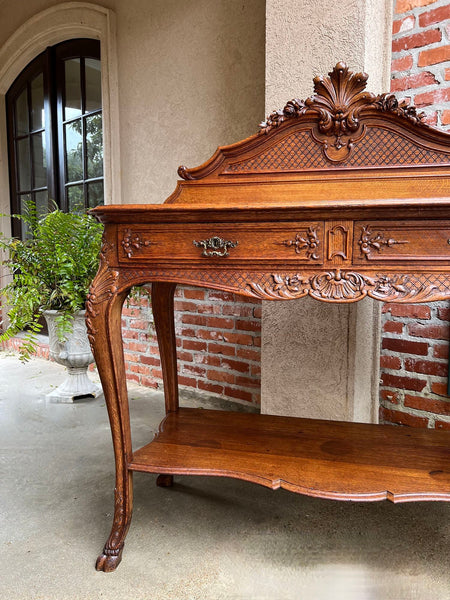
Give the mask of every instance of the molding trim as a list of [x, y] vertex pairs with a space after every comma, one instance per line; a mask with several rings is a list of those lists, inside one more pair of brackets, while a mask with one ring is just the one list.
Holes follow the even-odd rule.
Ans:
[[[32, 60], [49, 46], [57, 44], [63, 41], [80, 37], [92, 38], [100, 40], [101, 46], [102, 81], [102, 92], [104, 143], [105, 204], [121, 203], [119, 119], [118, 82], [118, 69], [115, 13], [109, 9], [92, 3], [80, 2], [62, 2], [35, 15], [21, 25], [11, 36], [0, 49], [0, 97], [4, 96], [15, 79]], [[0, 211], [9, 212], [9, 182], [5, 177], [5, 169], [0, 169], [0, 190], [7, 190], [0, 193]], [[7, 160], [7, 150], [6, 139], [1, 138], [0, 145], [0, 163]]]

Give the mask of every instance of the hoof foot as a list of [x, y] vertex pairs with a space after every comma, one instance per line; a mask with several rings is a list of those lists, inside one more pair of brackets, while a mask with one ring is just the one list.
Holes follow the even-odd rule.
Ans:
[[111, 555], [103, 553], [97, 558], [96, 565], [96, 571], [110, 572], [114, 571], [120, 563], [122, 558], [122, 554], [123, 548], [122, 548], [117, 555]]
[[173, 477], [172, 475], [164, 474], [159, 474], [156, 480], [156, 485], [160, 487], [172, 487], [173, 485]]

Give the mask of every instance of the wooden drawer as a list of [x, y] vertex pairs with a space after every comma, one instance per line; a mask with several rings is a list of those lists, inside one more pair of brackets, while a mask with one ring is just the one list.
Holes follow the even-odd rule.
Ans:
[[118, 226], [118, 237], [119, 261], [123, 263], [162, 260], [175, 260], [219, 262], [237, 260], [274, 260], [298, 263], [308, 263], [322, 265], [324, 253], [323, 247], [324, 231], [324, 222], [300, 222], [292, 224], [252, 224], [239, 226], [227, 224], [177, 225], [172, 224], [139, 226]]
[[355, 222], [354, 228], [353, 251], [353, 263], [360, 264], [371, 262], [385, 263], [391, 261], [450, 261], [450, 221], [435, 221], [393, 222], [381, 221], [366, 222], [361, 221]]

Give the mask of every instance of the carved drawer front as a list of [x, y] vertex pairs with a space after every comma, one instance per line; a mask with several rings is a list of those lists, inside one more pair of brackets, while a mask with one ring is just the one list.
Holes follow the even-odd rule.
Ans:
[[184, 224], [178, 225], [119, 226], [118, 234], [119, 261], [123, 263], [173, 259], [180, 260], [222, 263], [226, 261], [251, 259], [322, 265], [324, 252], [323, 248], [324, 222], [300, 223], [245, 224], [241, 225], [216, 223], [197, 225]]
[[366, 222], [360, 221], [355, 223], [353, 245], [353, 262], [357, 264], [372, 262], [403, 261], [450, 261], [450, 221], [427, 221], [393, 222], [378, 221]]

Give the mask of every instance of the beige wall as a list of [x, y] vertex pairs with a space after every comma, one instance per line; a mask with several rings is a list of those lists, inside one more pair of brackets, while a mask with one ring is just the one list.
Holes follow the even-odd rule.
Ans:
[[[179, 163], [194, 166], [203, 162], [213, 153], [218, 144], [231, 143], [256, 132], [258, 123], [264, 117], [264, 46], [265, 0], [105, 0], [96, 5], [112, 9], [112, 46], [107, 59], [117, 58], [117, 68], [110, 83], [118, 86], [117, 106], [111, 106], [111, 128], [116, 130], [112, 138], [112, 151], [117, 156], [112, 177], [116, 177], [112, 201], [126, 203], [161, 202], [174, 190]], [[63, 24], [65, 14], [81, 24], [82, 9], [90, 4], [34, 0], [20, 1], [0, 0], [0, 48], [30, 18], [51, 7], [79, 6], [80, 12], [66, 10], [58, 17]], [[6, 209], [4, 195], [0, 210]], [[42, 49], [37, 41], [36, 54]], [[71, 30], [70, 38], [77, 34]]]
[[123, 170], [123, 202], [161, 202], [173, 190], [177, 168], [181, 164], [192, 166], [200, 164], [210, 157], [218, 145], [237, 141], [257, 131], [260, 117], [264, 117], [264, 44], [265, 8], [263, 0], [227, 0], [223, 1], [197, 0], [189, 2], [177, 0], [129, 0], [116, 3], [120, 84], [121, 151]]

